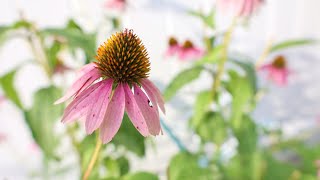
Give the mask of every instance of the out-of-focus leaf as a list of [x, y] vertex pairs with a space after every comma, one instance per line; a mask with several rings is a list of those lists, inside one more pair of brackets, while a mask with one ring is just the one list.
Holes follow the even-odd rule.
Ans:
[[55, 151], [58, 144], [58, 139], [55, 135], [54, 129], [54, 125], [57, 120], [61, 115], [63, 111], [63, 105], [53, 105], [54, 101], [59, 98], [62, 94], [61, 90], [56, 87], [50, 86], [51, 87], [41, 89], [36, 92], [34, 96], [34, 100], [32, 108], [24, 113], [26, 121], [32, 133], [32, 135], [37, 144], [40, 146], [47, 158], [55, 158]]
[[138, 173], [130, 174], [129, 174], [123, 177], [122, 179], [125, 180], [159, 180], [158, 176], [154, 174], [147, 172], [136, 172]]
[[207, 111], [210, 104], [212, 100], [211, 95], [212, 95], [210, 91], [202, 91], [197, 95], [196, 100], [194, 106], [194, 114], [191, 122], [193, 127], [194, 126], [197, 127], [201, 122], [201, 120]]
[[266, 166], [264, 171], [264, 175], [262, 179], [266, 180], [285, 179], [289, 179], [295, 170], [295, 167], [289, 163], [281, 162], [275, 159], [274, 158], [272, 155], [267, 154], [265, 157], [266, 159]]
[[232, 113], [231, 120], [233, 124], [234, 128], [236, 128], [240, 126], [241, 122], [241, 118], [243, 114], [248, 108], [249, 107], [249, 103], [252, 103], [254, 96], [254, 95], [251, 84], [248, 78], [240, 76], [237, 72], [233, 71], [229, 71], [229, 75], [230, 79], [226, 87], [232, 96], [233, 97], [232, 104]]
[[195, 11], [188, 12], [192, 15], [196, 17], [198, 17], [209, 27], [213, 29], [214, 27], [215, 29], [215, 11], [212, 10], [208, 15], [203, 15], [205, 14]]
[[48, 65], [49, 63], [50, 68], [52, 71], [53, 72], [55, 68], [56, 67], [58, 62], [57, 55], [58, 53], [61, 49], [61, 43], [60, 43], [56, 41], [54, 41], [50, 48], [49, 48], [46, 50], [48, 59], [49, 60]]
[[67, 24], [66, 28], [69, 29], [76, 29], [80, 31], [81, 32], [83, 32], [82, 28], [72, 19], [70, 19]]
[[128, 173], [129, 169], [129, 160], [122, 156], [116, 159], [110, 158], [106, 158], [103, 160], [104, 164], [103, 164], [106, 169], [107, 177], [111, 177], [118, 178]]
[[270, 52], [275, 52], [277, 51], [286, 49], [296, 47], [307, 45], [310, 45], [318, 43], [318, 41], [314, 39], [297, 39], [293, 40], [290, 40], [278, 43], [271, 47]]
[[243, 115], [241, 118], [241, 122], [240, 127], [236, 127], [238, 128], [234, 130], [234, 133], [238, 141], [238, 152], [242, 155], [249, 154], [253, 153], [256, 149], [257, 147], [258, 135], [256, 125], [251, 118], [247, 115]]
[[189, 69], [187, 69], [181, 72], [173, 79], [165, 90], [163, 94], [166, 101], [168, 101], [175, 95], [177, 91], [189, 83], [198, 78], [203, 68], [204, 67], [198, 66], [196, 66]]
[[197, 124], [199, 125], [194, 128], [203, 141], [208, 142], [213, 142], [217, 144], [218, 145], [222, 145], [222, 144], [226, 139], [228, 134], [227, 131], [227, 126], [225, 121], [222, 115], [218, 113], [210, 112], [209, 112], [202, 118], [201, 123]]
[[219, 179], [216, 177], [220, 176], [212, 169], [214, 168], [204, 167], [200, 167], [199, 162], [199, 156], [191, 154], [187, 152], [181, 152], [173, 157], [170, 162], [168, 169], [168, 179], [173, 180], [182, 180], [180, 179], [187, 180], [193, 180], [197, 179], [206, 180], [212, 180]]
[[77, 29], [58, 29], [50, 28], [52, 29], [47, 29], [42, 31], [43, 34], [46, 35], [50, 35], [59, 36], [65, 38], [68, 42], [68, 46], [69, 44], [70, 48], [80, 48], [85, 52], [87, 59], [92, 59], [95, 55], [96, 45], [96, 41], [95, 34], [89, 34], [83, 33]]
[[134, 127], [127, 115], [125, 114], [124, 119], [123, 117], [122, 123], [120, 129], [116, 135], [111, 142], [112, 143], [113, 143], [117, 146], [123, 146], [128, 150], [132, 152], [141, 157], [145, 155], [145, 145], [144, 141], [145, 139]]
[[16, 22], [11, 26], [12, 29], [27, 28], [27, 29], [31, 27], [33, 25], [31, 23], [25, 20], [20, 20]]
[[206, 55], [196, 62], [196, 64], [200, 65], [203, 64], [209, 63], [210, 64], [214, 64], [218, 62], [221, 58], [223, 47], [221, 46], [216, 46], [216, 47], [210, 50]]
[[257, 91], [257, 77], [255, 67], [253, 63], [248, 61], [245, 61], [247, 62], [232, 59], [231, 63], [232, 62], [233, 62], [238, 65], [245, 71], [246, 75], [246, 76], [248, 79], [251, 85], [251, 87], [254, 93], [258, 92]]
[[16, 73], [16, 69], [6, 74], [0, 78], [0, 83], [6, 97], [7, 98], [11, 100], [15, 105], [21, 109], [23, 109], [23, 107], [17, 92], [15, 87], [14, 86], [14, 78]]

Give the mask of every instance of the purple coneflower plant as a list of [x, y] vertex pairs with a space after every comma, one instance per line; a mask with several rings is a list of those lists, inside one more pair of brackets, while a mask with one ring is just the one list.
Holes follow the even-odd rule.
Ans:
[[100, 137], [103, 143], [109, 143], [120, 128], [123, 116], [125, 111], [135, 127], [143, 136], [154, 135], [158, 135], [161, 131], [158, 106], [164, 114], [165, 113], [164, 100], [159, 90], [148, 78], [150, 67], [149, 57], [145, 48], [141, 41], [133, 31], [127, 29], [113, 35], [97, 49], [96, 61], [85, 66], [79, 72], [80, 76], [62, 98], [56, 101], [56, 104], [61, 103], [74, 96], [74, 98], [64, 111], [62, 122], [71, 122], [77, 119], [85, 119], [85, 129], [89, 135], [99, 128], [100, 130]]
[[231, 10], [234, 15], [238, 16], [247, 17], [252, 15], [256, 10], [263, 2], [263, 0], [218, 0], [218, 8], [222, 9], [223, 10]]
[[287, 84], [287, 80], [288, 78], [289, 72], [285, 58], [282, 56], [277, 56], [273, 61], [272, 63], [264, 65], [261, 68], [260, 66], [260, 70], [265, 71], [268, 73], [268, 78], [277, 84], [281, 86], [283, 86]]
[[175, 38], [171, 37], [169, 40], [169, 45], [165, 55], [168, 57], [176, 55], [178, 56], [179, 60], [185, 61], [186, 60], [192, 60], [197, 59], [203, 56], [204, 54], [204, 50], [200, 48], [194, 46], [192, 42], [190, 40], [186, 40], [181, 46]]

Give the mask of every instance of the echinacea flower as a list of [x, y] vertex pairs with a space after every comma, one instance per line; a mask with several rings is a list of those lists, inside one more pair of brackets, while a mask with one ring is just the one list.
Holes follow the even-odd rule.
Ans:
[[107, 0], [105, 3], [105, 7], [109, 9], [113, 9], [123, 11], [125, 8], [126, 4], [126, 0]]
[[170, 37], [169, 41], [168, 42], [168, 48], [165, 55], [166, 55], [166, 57], [172, 56], [176, 55], [179, 51], [181, 47], [180, 46], [178, 42], [174, 37]]
[[267, 64], [260, 67], [260, 70], [265, 71], [267, 71], [268, 75], [268, 78], [273, 81], [277, 84], [282, 86], [287, 84], [287, 80], [289, 73], [289, 71], [287, 67], [285, 57], [281, 56], [277, 56], [271, 64]]
[[248, 17], [252, 15], [258, 8], [263, 2], [263, 0], [218, 0], [218, 8], [224, 11], [232, 11], [232, 14], [236, 16], [244, 17]]
[[160, 92], [157, 88], [151, 81], [147, 79], [150, 69], [150, 64], [148, 55], [146, 50], [140, 39], [132, 31], [127, 29], [113, 35], [97, 49], [96, 62], [88, 64], [81, 69], [79, 73], [80, 77], [75, 82], [65, 95], [55, 103], [60, 103], [65, 101], [72, 96], [74, 97], [73, 101], [68, 105], [64, 112], [62, 122], [70, 122], [79, 119], [85, 119], [85, 128], [87, 133], [90, 134], [99, 128], [100, 130], [100, 137], [103, 143], [108, 143], [115, 135], [120, 127], [125, 110], [136, 129], [144, 136], [153, 135], [157, 135], [161, 132], [161, 128], [159, 118], [159, 107], [164, 114], [165, 112], [164, 101]]
[[190, 40], [186, 40], [180, 49], [178, 53], [178, 56], [180, 60], [184, 60], [197, 59], [203, 56], [205, 51], [199, 48], [194, 46], [192, 42]]

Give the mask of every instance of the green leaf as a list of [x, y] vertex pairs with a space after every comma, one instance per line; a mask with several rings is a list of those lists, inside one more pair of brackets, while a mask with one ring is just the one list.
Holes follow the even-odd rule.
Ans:
[[258, 89], [257, 84], [257, 76], [255, 66], [252, 62], [246, 61], [242, 61], [233, 59], [232, 58], [230, 62], [234, 62], [235, 64], [240, 66], [245, 72], [246, 73], [246, 77], [247, 77], [251, 85], [252, 90], [255, 94], [256, 93]]
[[48, 61], [51, 71], [53, 72], [56, 67], [58, 63], [58, 60], [57, 55], [62, 48], [62, 47], [61, 43], [60, 43], [56, 41], [54, 41], [50, 48], [49, 47], [46, 51], [48, 59], [49, 63]]
[[213, 29], [215, 28], [215, 12], [213, 9], [208, 15], [204, 15], [203, 13], [196, 11], [190, 11], [189, 13], [194, 16], [200, 18], [204, 23], [205, 24], [209, 27]]
[[168, 169], [168, 179], [173, 180], [193, 180], [197, 179], [206, 180], [211, 180], [218, 179], [217, 177], [219, 176], [218, 173], [213, 170], [215, 168], [207, 167], [200, 167], [199, 162], [199, 156], [185, 152], [180, 152], [180, 153], [174, 156], [171, 160]]
[[79, 26], [81, 25], [79, 25], [72, 19], [70, 19], [67, 24], [66, 28], [69, 29], [76, 29], [80, 31], [81, 32], [83, 32], [82, 28]]
[[129, 160], [122, 156], [116, 159], [110, 158], [105, 158], [103, 162], [104, 162], [103, 164], [106, 168], [107, 177], [113, 177], [118, 178], [123, 175], [127, 174], [129, 170]]
[[294, 40], [290, 40], [286, 41], [276, 44], [275, 45], [271, 47], [270, 52], [275, 52], [277, 51], [286, 49], [296, 47], [307, 45], [312, 45], [318, 43], [318, 41], [313, 39], [298, 39]]
[[223, 46], [216, 46], [216, 47], [210, 50], [206, 55], [196, 62], [197, 65], [207, 64], [205, 63], [213, 64], [218, 63], [221, 58], [222, 54]]
[[237, 129], [234, 129], [234, 134], [238, 141], [238, 152], [242, 155], [250, 154], [254, 152], [256, 150], [257, 146], [258, 138], [258, 134], [256, 125], [251, 118], [247, 115], [243, 115], [241, 118], [241, 122], [240, 127], [237, 127]]
[[180, 89], [189, 83], [198, 78], [203, 68], [204, 67], [198, 66], [196, 66], [189, 69], [187, 69], [181, 72], [173, 79], [165, 90], [163, 94], [166, 101], [169, 101], [177, 92]]
[[126, 175], [123, 179], [124, 180], [159, 180], [158, 176], [154, 174], [147, 172], [136, 172], [138, 173], [130, 174]]
[[55, 151], [58, 144], [58, 139], [54, 131], [54, 125], [63, 112], [63, 105], [53, 105], [54, 101], [59, 98], [62, 94], [61, 90], [53, 86], [49, 86], [51, 87], [41, 89], [36, 92], [34, 96], [34, 100], [32, 108], [29, 110], [24, 112], [25, 118], [28, 125], [32, 133], [33, 138], [43, 151], [46, 157], [51, 158], [55, 158]]
[[0, 83], [6, 97], [7, 98], [11, 100], [15, 105], [21, 109], [23, 109], [23, 107], [18, 94], [15, 87], [14, 86], [14, 78], [16, 73], [16, 69], [6, 74], [0, 78]]
[[229, 74], [230, 80], [226, 86], [227, 90], [229, 91], [233, 98], [232, 101], [232, 114], [231, 119], [234, 128], [238, 128], [240, 126], [241, 122], [241, 118], [244, 112], [249, 111], [248, 110], [253, 101], [254, 97], [254, 92], [253, 94], [252, 86], [248, 78], [249, 77], [244, 77], [240, 76], [237, 72], [233, 71], [229, 71]]
[[195, 127], [196, 133], [200, 136], [203, 141], [208, 142], [213, 142], [219, 146], [223, 144], [226, 139], [228, 135], [227, 130], [227, 126], [225, 121], [222, 115], [218, 113], [210, 112], [209, 112], [202, 118], [201, 123], [197, 124], [199, 125]]
[[77, 29], [73, 28], [69, 29], [60, 29], [50, 28], [52, 29], [47, 29], [42, 31], [43, 34], [46, 35], [60, 36], [64, 38], [68, 41], [68, 46], [69, 44], [70, 48], [80, 48], [85, 52], [87, 59], [92, 59], [95, 55], [96, 45], [96, 41], [95, 34], [87, 34], [82, 32]]
[[123, 117], [122, 123], [120, 129], [116, 135], [111, 142], [112, 143], [113, 143], [117, 146], [123, 146], [128, 150], [132, 152], [141, 157], [145, 155], [145, 144], [144, 142], [145, 138], [135, 129], [128, 116], [125, 113], [124, 119]]
[[198, 92], [194, 106], [194, 110], [193, 117], [191, 122], [192, 126], [197, 127], [201, 122], [201, 120], [207, 111], [209, 106], [212, 101], [211, 95], [213, 94], [209, 91], [203, 91], [199, 93]]

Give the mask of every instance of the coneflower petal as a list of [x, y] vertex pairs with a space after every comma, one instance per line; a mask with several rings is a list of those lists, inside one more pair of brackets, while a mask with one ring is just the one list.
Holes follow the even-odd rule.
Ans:
[[127, 84], [124, 84], [125, 100], [125, 108], [128, 115], [131, 121], [137, 130], [144, 136], [145, 136], [149, 135], [148, 128], [146, 122], [142, 113], [137, 103], [131, 90]]
[[115, 135], [119, 129], [121, 124], [124, 113], [125, 107], [125, 96], [122, 84], [119, 84], [117, 88], [115, 89], [114, 94], [109, 104], [102, 123], [100, 127], [100, 137], [103, 143], [107, 143], [110, 142]]
[[149, 89], [149, 91], [151, 91], [153, 93], [157, 100], [157, 104], [158, 104], [162, 112], [165, 114], [165, 111], [164, 100], [159, 89], [149, 80], [147, 79], [142, 79], [141, 82], [142, 86], [147, 88], [144, 89]]
[[89, 86], [96, 80], [100, 77], [100, 74], [98, 69], [94, 66], [90, 64], [90, 66], [88, 67], [86, 67], [79, 71], [84, 71], [82, 72], [81, 72], [82, 76], [78, 78], [75, 82], [62, 98], [58, 99], [54, 104], [59, 104], [65, 101], [71, 97], [78, 94]]
[[85, 125], [87, 134], [90, 134], [99, 127], [102, 122], [108, 106], [112, 89], [113, 80], [111, 79], [107, 79], [109, 80], [105, 80], [102, 82], [103, 84], [100, 90], [96, 95], [96, 96], [92, 98], [94, 103], [93, 104], [91, 108], [89, 109], [86, 120]]
[[102, 82], [98, 82], [82, 92], [66, 107], [62, 120], [63, 123], [75, 120], [76, 118], [80, 118], [87, 110], [92, 104], [93, 102], [92, 97], [94, 97], [96, 95], [100, 88], [102, 84]]
[[150, 100], [148, 98], [142, 90], [136, 85], [134, 85], [134, 97], [145, 119], [149, 130], [150, 134], [154, 135], [158, 135], [160, 132], [161, 128], [159, 118], [159, 114], [157, 110], [155, 109], [158, 107], [153, 107], [149, 105]]

